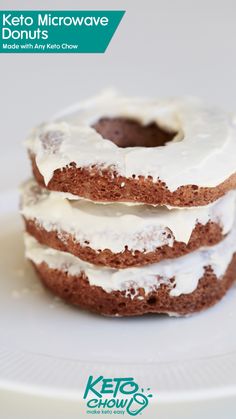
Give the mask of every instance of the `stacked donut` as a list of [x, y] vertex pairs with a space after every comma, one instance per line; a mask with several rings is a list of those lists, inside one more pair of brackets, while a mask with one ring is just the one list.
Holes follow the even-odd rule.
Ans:
[[222, 111], [205, 105], [197, 99], [189, 98], [161, 101], [133, 98], [125, 98], [111, 94], [104, 94], [75, 107], [52, 121], [36, 128], [26, 142], [32, 164], [34, 179], [30, 179], [22, 187], [21, 210], [26, 226], [25, 240], [26, 256], [33, 264], [43, 283], [57, 295], [71, 303], [105, 315], [118, 316], [128, 316], [149, 313], [166, 313], [170, 315], [185, 315], [207, 308], [221, 299], [234, 281], [236, 274], [236, 233], [235, 210], [236, 168], [236, 127], [231, 117]]

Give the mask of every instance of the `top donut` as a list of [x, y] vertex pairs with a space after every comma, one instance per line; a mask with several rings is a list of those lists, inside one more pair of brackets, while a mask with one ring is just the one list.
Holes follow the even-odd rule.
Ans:
[[39, 184], [50, 190], [65, 192], [95, 201], [143, 203], [155, 205], [167, 205], [177, 207], [206, 205], [216, 200], [232, 189], [236, 188], [236, 126], [230, 115], [216, 108], [207, 106], [198, 99], [188, 98], [157, 101], [152, 99], [126, 98], [113, 94], [105, 94], [84, 102], [70, 109], [57, 118], [34, 129], [27, 141], [27, 145], [31, 158], [34, 175]]

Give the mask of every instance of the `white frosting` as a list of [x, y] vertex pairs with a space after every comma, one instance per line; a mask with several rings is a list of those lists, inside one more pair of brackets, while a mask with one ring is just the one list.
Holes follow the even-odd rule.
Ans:
[[[231, 260], [233, 254], [236, 250], [236, 229], [235, 225], [231, 232], [224, 240], [215, 246], [201, 249], [182, 257], [170, 260], [163, 261], [143, 267], [122, 269], [115, 269], [103, 267], [99, 267], [83, 261], [69, 253], [63, 252], [41, 245], [31, 236], [26, 233], [25, 235], [26, 257], [31, 260], [36, 264], [44, 262], [52, 269], [58, 269], [66, 272], [70, 275], [75, 276], [79, 275], [84, 272], [90, 284], [102, 287], [107, 293], [115, 290], [126, 291], [126, 295], [134, 298], [130, 291], [132, 287], [135, 291], [134, 295], [138, 295], [138, 289], [143, 288], [146, 294], [156, 289], [163, 283], [169, 285], [170, 289], [170, 295], [174, 297], [183, 294], [188, 294], [192, 292], [197, 288], [199, 280], [204, 275], [204, 268], [210, 264], [219, 280], [225, 272]], [[170, 282], [170, 278], [174, 278], [174, 283]]]
[[[72, 162], [76, 163], [77, 167], [88, 167], [95, 165], [105, 168], [111, 168], [119, 174], [128, 178], [134, 175], [152, 176], [154, 180], [161, 178], [172, 192], [182, 185], [192, 184], [204, 187], [215, 187], [225, 180], [236, 171], [235, 157], [236, 153], [236, 126], [232, 118], [227, 114], [213, 107], [208, 107], [199, 100], [192, 98], [174, 99], [163, 101], [150, 100], [137, 98], [125, 98], [112, 94], [103, 94], [72, 109], [59, 119], [40, 126], [33, 131], [27, 142], [27, 146], [36, 156], [36, 162], [47, 185], [53, 175], [54, 170], [65, 167]], [[161, 147], [149, 148], [142, 147], [120, 148], [110, 141], [106, 140], [90, 126], [102, 117], [122, 117], [135, 119], [144, 125], [155, 122], [161, 127], [178, 133], [174, 140]], [[46, 143], [45, 138], [50, 140]]]
[[28, 219], [34, 220], [47, 231], [55, 230], [73, 235], [76, 241], [85, 246], [87, 245], [96, 250], [110, 249], [114, 253], [122, 252], [127, 245], [129, 250], [153, 251], [157, 248], [166, 244], [172, 247], [174, 240], [187, 243], [197, 222], [205, 224], [210, 220], [219, 224], [222, 228], [224, 235], [231, 230], [233, 224], [235, 211], [235, 192], [229, 192], [226, 196], [207, 206], [182, 209], [169, 209], [165, 207], [154, 207], [146, 205], [132, 206], [121, 204], [102, 204], [89, 202], [82, 199], [74, 200], [68, 199], [70, 195], [58, 192], [50, 192], [45, 189], [40, 188], [34, 180], [30, 180], [22, 186], [21, 213]]

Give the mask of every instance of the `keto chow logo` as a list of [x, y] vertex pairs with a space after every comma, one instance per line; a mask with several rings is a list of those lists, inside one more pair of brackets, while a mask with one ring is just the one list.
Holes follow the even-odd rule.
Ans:
[[127, 413], [131, 416], [135, 416], [141, 414], [148, 405], [151, 397], [154, 397], [149, 393], [150, 389], [149, 387], [146, 391], [144, 389], [139, 387], [138, 383], [132, 377], [118, 378], [104, 378], [102, 375], [95, 379], [93, 376], [89, 376], [83, 398], [86, 402], [86, 414], [118, 414], [123, 415]]

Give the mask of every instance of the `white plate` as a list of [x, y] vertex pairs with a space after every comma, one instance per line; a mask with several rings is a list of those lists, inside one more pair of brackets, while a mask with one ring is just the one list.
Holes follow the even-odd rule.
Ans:
[[186, 318], [170, 318], [163, 316], [148, 316], [141, 318], [122, 319], [100, 317], [66, 305], [54, 297], [42, 287], [31, 267], [23, 258], [22, 223], [18, 214], [18, 197], [16, 191], [1, 193], [0, 204], [0, 245], [1, 249], [0, 270], [1, 289], [0, 298], [0, 387], [54, 396], [79, 399], [82, 395], [89, 374], [111, 377], [133, 376], [145, 388], [150, 387], [155, 399], [164, 402], [199, 399], [236, 394], [236, 288], [232, 289], [219, 304], [205, 312]]

